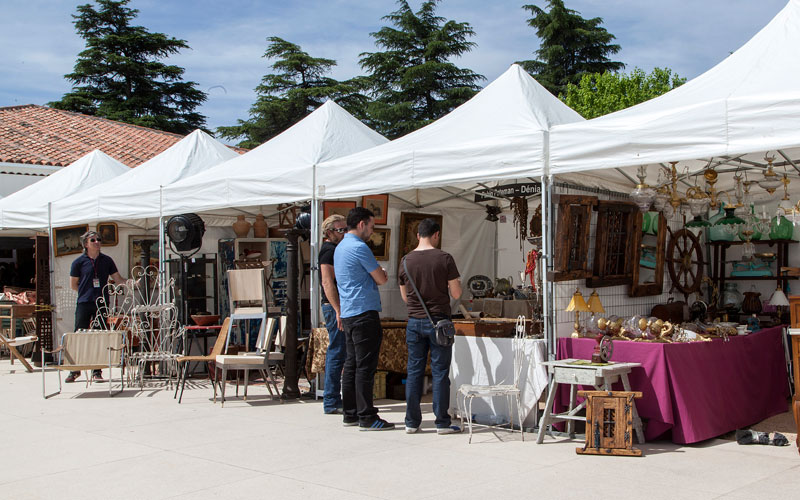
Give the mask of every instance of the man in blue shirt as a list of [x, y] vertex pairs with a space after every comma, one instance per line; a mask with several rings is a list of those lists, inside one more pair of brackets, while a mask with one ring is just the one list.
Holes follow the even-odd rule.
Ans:
[[[101, 253], [101, 239], [98, 233], [94, 231], [87, 231], [80, 238], [84, 253], [72, 263], [70, 274], [70, 284], [72, 289], [78, 292], [78, 296], [75, 313], [75, 330], [90, 328], [93, 319], [97, 311], [97, 299], [102, 295], [103, 289], [110, 277], [113, 283], [120, 284], [124, 281], [111, 257]], [[80, 371], [73, 372], [67, 377], [66, 382], [71, 383], [80, 375]], [[94, 381], [103, 381], [101, 370], [95, 370], [93, 376]]]
[[373, 404], [373, 387], [382, 337], [382, 331], [379, 315], [381, 305], [378, 287], [388, 281], [387, 273], [378, 263], [365, 241], [372, 235], [374, 227], [374, 217], [371, 211], [362, 207], [356, 207], [349, 212], [347, 219], [348, 232], [337, 246], [334, 255], [334, 268], [340, 302], [342, 326], [345, 333], [346, 357], [342, 377], [343, 422], [345, 426], [359, 425], [361, 431], [393, 429], [395, 425], [378, 417], [378, 411]]

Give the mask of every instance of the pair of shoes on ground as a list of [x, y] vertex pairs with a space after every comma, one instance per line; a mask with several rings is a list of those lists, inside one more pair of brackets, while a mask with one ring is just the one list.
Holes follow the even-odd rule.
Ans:
[[[79, 376], [80, 378], [81, 372], [71, 372], [65, 380], [66, 383], [72, 383], [76, 381]], [[100, 383], [101, 382], [105, 382], [105, 378], [104, 380], [101, 372], [94, 372], [92, 375], [92, 381]]]
[[[457, 426], [448, 426], [450, 427], [437, 428], [437, 434], [442, 435], [461, 433], [461, 428]], [[410, 427], [406, 426], [404, 431], [408, 434], [413, 434], [419, 431], [419, 427]]]
[[382, 419], [378, 418], [370, 424], [366, 425], [360, 425], [358, 418], [352, 419], [345, 417], [343, 420], [343, 426], [348, 427], [355, 426], [359, 426], [359, 431], [376, 431], [391, 430], [395, 428], [395, 424]]

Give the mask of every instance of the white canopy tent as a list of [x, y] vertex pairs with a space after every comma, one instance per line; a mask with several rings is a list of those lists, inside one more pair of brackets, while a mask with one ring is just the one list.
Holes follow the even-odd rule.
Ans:
[[161, 187], [202, 172], [226, 160], [236, 157], [238, 153], [200, 130], [196, 130], [163, 152], [121, 176], [87, 190], [60, 200], [53, 204], [53, 225], [57, 226], [103, 220], [129, 220], [159, 217], [161, 213]]
[[581, 117], [551, 94], [515, 63], [509, 69], [470, 100], [443, 117], [421, 129], [381, 146], [322, 164], [317, 174], [318, 197], [332, 199], [372, 193], [394, 192], [417, 188], [447, 186], [463, 183], [539, 176], [543, 170], [548, 156], [548, 132], [553, 125], [584, 121]]
[[2, 199], [0, 203], [0, 229], [45, 229], [49, 227], [48, 208], [49, 204], [112, 180], [130, 171], [130, 168], [99, 150], [94, 150], [67, 166], [39, 181]]
[[[634, 107], [584, 122], [556, 125], [551, 132], [550, 174], [561, 174], [613, 168], [610, 172], [618, 178], [621, 172], [632, 181], [635, 168], [620, 168], [681, 160], [681, 173], [687, 166], [691, 174], [701, 171], [708, 165], [762, 169], [766, 167], [764, 152], [769, 150], [777, 157], [776, 166], [786, 166], [791, 177], [800, 172], [796, 159], [800, 159], [800, 130], [796, 121], [800, 113], [800, 58], [796, 55], [800, 42], [800, 0], [790, 0], [784, 9], [765, 27], [743, 46], [712, 69], [672, 91]], [[717, 187], [731, 189], [731, 180], [721, 178]], [[650, 169], [649, 184], [656, 184], [654, 170]], [[800, 182], [793, 182], [795, 188]]]
[[312, 198], [315, 170], [320, 163], [374, 147], [387, 141], [384, 137], [370, 129], [334, 102], [329, 100], [315, 111], [282, 133], [249, 152], [220, 164], [202, 173], [163, 188], [164, 214], [213, 211], [219, 215], [234, 215], [242, 212], [236, 208], [255, 207], [308, 200]]

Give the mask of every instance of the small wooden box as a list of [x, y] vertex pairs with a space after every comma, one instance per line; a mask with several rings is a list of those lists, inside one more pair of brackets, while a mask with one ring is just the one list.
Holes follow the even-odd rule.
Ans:
[[587, 398], [586, 413], [586, 441], [584, 447], [575, 449], [578, 454], [608, 455], [619, 456], [642, 456], [642, 450], [633, 447], [633, 415], [634, 399], [642, 396], [642, 392], [608, 391], [578, 391], [579, 396]]

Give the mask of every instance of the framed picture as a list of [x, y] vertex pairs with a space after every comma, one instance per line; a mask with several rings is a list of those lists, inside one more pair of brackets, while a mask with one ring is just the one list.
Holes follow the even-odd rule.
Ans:
[[54, 228], [54, 240], [55, 238], [54, 252], [56, 257], [71, 254], [81, 253], [83, 249], [80, 239], [81, 235], [88, 231], [88, 224], [70, 226], [59, 228]]
[[285, 238], [281, 239], [275, 238], [277, 239], [269, 239], [269, 254], [268, 258], [272, 261], [272, 279], [284, 279], [287, 277], [288, 267], [288, 258], [286, 253], [287, 247], [287, 241]]
[[[398, 266], [401, 258], [416, 247], [418, 243], [417, 234], [417, 230], [420, 222], [427, 218], [432, 218], [442, 227], [442, 215], [402, 212], [400, 222], [400, 230], [398, 256]], [[437, 247], [441, 248], [441, 238]]]
[[323, 201], [323, 220], [330, 216], [330, 215], [337, 214], [344, 216], [346, 218], [350, 210], [356, 207], [356, 202], [352, 201]]
[[380, 194], [376, 195], [368, 195], [362, 197], [362, 207], [369, 209], [374, 215], [374, 223], [377, 225], [383, 225], [387, 224], [388, 212], [388, 194]]
[[375, 256], [376, 260], [383, 261], [389, 260], [390, 256], [389, 252], [390, 248], [390, 228], [375, 228], [373, 233], [366, 242], [367, 246], [371, 249], [374, 256]]
[[129, 278], [139, 279], [137, 274], [135, 277], [132, 271], [134, 267], [139, 266], [143, 267], [150, 266], [159, 267], [159, 259], [158, 236], [144, 235], [129, 235]]
[[96, 230], [101, 238], [102, 246], [109, 247], [118, 245], [118, 227], [116, 223], [112, 222], [105, 222], [103, 223], [97, 223]]

